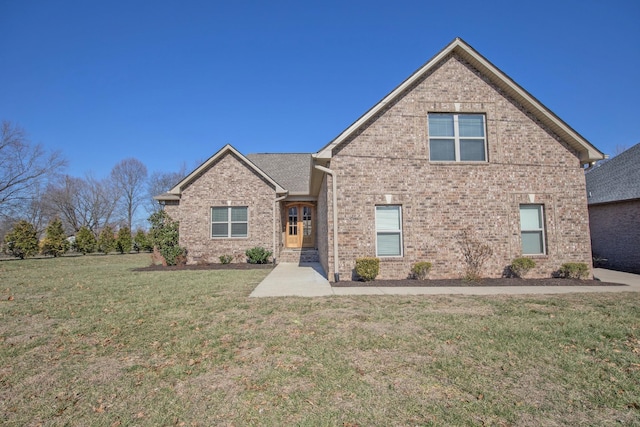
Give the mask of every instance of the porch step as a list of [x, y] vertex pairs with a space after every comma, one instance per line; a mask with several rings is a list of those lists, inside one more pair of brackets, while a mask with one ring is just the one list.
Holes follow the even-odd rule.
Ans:
[[303, 248], [301, 249], [284, 249], [280, 252], [280, 256], [277, 261], [279, 263], [283, 262], [290, 263], [303, 263], [320, 262], [319, 255], [317, 250], [312, 248]]

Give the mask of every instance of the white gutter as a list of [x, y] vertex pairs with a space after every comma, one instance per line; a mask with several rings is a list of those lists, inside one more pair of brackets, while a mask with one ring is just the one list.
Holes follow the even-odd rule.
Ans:
[[335, 282], [339, 282], [339, 274], [338, 270], [339, 266], [338, 253], [338, 224], [337, 201], [337, 183], [336, 176], [334, 171], [328, 168], [324, 167], [320, 165], [314, 165], [315, 168], [331, 176], [332, 178], [332, 192], [333, 214], [333, 242], [334, 264], [334, 276]]
[[283, 196], [279, 197], [274, 200], [273, 217], [273, 259], [275, 263], [276, 258], [275, 254], [277, 253], [277, 239], [276, 216], [276, 208], [278, 203], [283, 200], [288, 196], [288, 190]]

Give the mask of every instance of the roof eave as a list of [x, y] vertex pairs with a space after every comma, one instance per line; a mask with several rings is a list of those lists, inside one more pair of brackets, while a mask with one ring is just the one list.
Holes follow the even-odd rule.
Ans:
[[[338, 145], [346, 139], [364, 123], [365, 123], [392, 101], [407, 88], [411, 86], [414, 82], [422, 76], [422, 74], [449, 54], [449, 49], [449, 45], [421, 67], [370, 109], [353, 123], [333, 140], [319, 151], [314, 157], [329, 160], [332, 156], [332, 150]], [[454, 43], [460, 39], [455, 39]]]
[[604, 154], [577, 132], [528, 92], [464, 41], [457, 39], [459, 43], [450, 50], [454, 51], [498, 85], [502, 90], [524, 106], [528, 111], [532, 111], [550, 129], [564, 140], [580, 154], [580, 162], [587, 163], [604, 159]]
[[176, 201], [180, 200], [180, 196], [175, 194], [165, 193], [164, 194], [153, 196], [153, 199], [159, 201]]
[[188, 175], [171, 189], [168, 194], [179, 195], [182, 193], [182, 189], [192, 182], [214, 162], [226, 154], [232, 153], [273, 186], [276, 193], [279, 194], [283, 194], [288, 191], [276, 182], [252, 162], [243, 155], [231, 145], [227, 144]]

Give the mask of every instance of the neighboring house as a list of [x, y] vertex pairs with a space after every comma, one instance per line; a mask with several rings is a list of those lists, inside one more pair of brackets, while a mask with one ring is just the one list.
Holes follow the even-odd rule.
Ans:
[[462, 232], [490, 245], [494, 253], [480, 272], [487, 277], [499, 277], [514, 258], [526, 255], [535, 259], [537, 266], [531, 276], [549, 276], [565, 262], [583, 262], [591, 266], [591, 251], [583, 166], [604, 158], [601, 152], [461, 39], [457, 38], [322, 149], [312, 154], [258, 154], [245, 156], [228, 144], [164, 195], [156, 197], [174, 219], [180, 221], [180, 243], [187, 248], [189, 262], [216, 262], [222, 254], [240, 254], [253, 245], [271, 249], [279, 262], [318, 258], [329, 278], [351, 279], [357, 257], [378, 257], [381, 261], [379, 278], [405, 278], [416, 261], [432, 261], [431, 278], [454, 278], [464, 276], [465, 264], [461, 249]]
[[586, 173], [586, 183], [591, 234], [591, 241], [594, 257], [607, 260], [602, 262], [608, 268], [640, 274], [640, 143], [635, 146], [606, 162], [600, 165], [590, 169]]

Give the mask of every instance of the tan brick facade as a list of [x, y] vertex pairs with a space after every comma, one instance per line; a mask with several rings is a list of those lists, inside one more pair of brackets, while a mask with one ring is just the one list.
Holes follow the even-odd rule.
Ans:
[[[380, 278], [402, 278], [408, 276], [412, 264], [419, 261], [433, 262], [432, 278], [453, 278], [463, 276], [465, 268], [459, 243], [461, 230], [473, 229], [478, 238], [489, 243], [494, 252], [481, 274], [487, 277], [500, 277], [513, 258], [521, 256], [519, 204], [534, 203], [544, 205], [547, 255], [534, 257], [538, 266], [530, 276], [548, 276], [564, 262], [584, 262], [591, 266], [591, 256], [584, 176], [577, 153], [534, 119], [520, 106], [481, 76], [460, 57], [450, 55], [415, 85], [333, 151], [330, 168], [337, 173], [339, 226], [339, 272], [344, 279], [350, 278], [357, 257], [375, 256], [375, 206], [387, 204], [401, 205], [404, 256], [396, 258], [381, 258]], [[480, 163], [437, 163], [429, 161], [428, 116], [429, 112], [452, 113], [482, 113], [486, 118], [488, 161]], [[331, 220], [332, 198], [330, 186], [324, 185], [319, 199], [328, 205], [327, 224], [328, 276], [333, 277]]]
[[[520, 206], [534, 203], [544, 210], [545, 254], [533, 256], [537, 264], [530, 277], [548, 277], [565, 262], [583, 262], [591, 267], [591, 250], [583, 165], [604, 158], [603, 154], [458, 38], [320, 151], [305, 155], [252, 155], [253, 162], [228, 145], [158, 200], [165, 200], [168, 213], [180, 221], [180, 242], [189, 250], [189, 262], [217, 262], [219, 255], [239, 255], [252, 246], [262, 246], [274, 251], [274, 256], [301, 260], [315, 251], [309, 247], [305, 253], [284, 253], [287, 216], [284, 207], [291, 203], [305, 203], [315, 207], [315, 248], [317, 257], [331, 280], [337, 272], [342, 280], [352, 279], [356, 258], [376, 256], [376, 206], [397, 205], [401, 210], [402, 255], [395, 257], [381, 257], [380, 279], [407, 278], [414, 263], [427, 260], [433, 264], [431, 278], [458, 278], [464, 276], [466, 267], [461, 248], [461, 233], [467, 229], [475, 240], [488, 244], [494, 252], [479, 274], [485, 277], [500, 277], [513, 259], [522, 256]], [[486, 162], [435, 162], [430, 160], [429, 113], [482, 115], [486, 127]], [[241, 239], [211, 239], [211, 206], [249, 206], [249, 237]], [[334, 239], [337, 226], [337, 265]]]
[[[188, 263], [207, 262], [219, 262], [220, 255], [233, 255], [236, 260], [245, 262], [244, 254], [247, 249], [257, 246], [261, 246], [273, 252], [274, 220], [274, 208], [276, 221], [276, 230], [280, 228], [280, 217], [279, 206], [274, 203], [276, 195], [273, 187], [233, 154], [228, 153], [214, 163], [189, 185], [183, 189], [179, 205], [170, 205], [165, 207], [168, 214], [179, 222], [180, 244], [188, 250]], [[211, 238], [211, 208], [215, 206], [248, 206], [248, 238]]]

